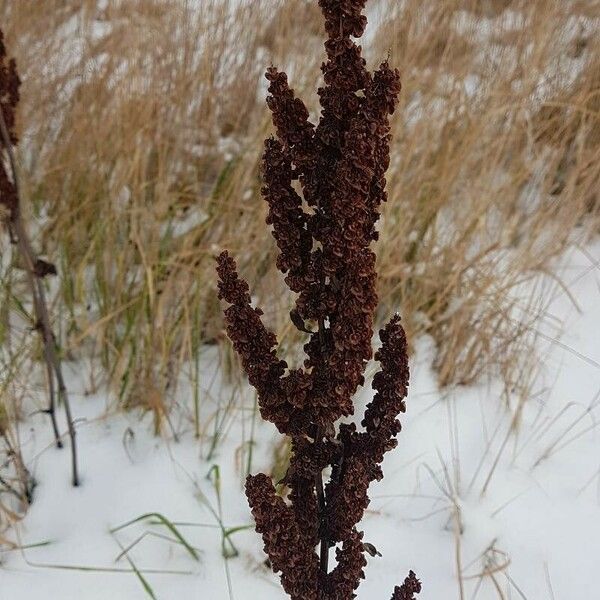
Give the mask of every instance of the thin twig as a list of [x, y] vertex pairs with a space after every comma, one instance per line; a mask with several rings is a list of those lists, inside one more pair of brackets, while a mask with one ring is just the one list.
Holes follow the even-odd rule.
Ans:
[[[323, 481], [323, 475], [321, 470], [315, 478], [315, 485], [318, 508], [318, 512], [320, 543], [320, 567], [323, 574], [328, 574], [329, 542], [327, 532], [323, 526], [325, 522], [326, 503], [325, 499]], [[315, 443], [321, 443], [323, 435], [320, 428], [317, 428]]]

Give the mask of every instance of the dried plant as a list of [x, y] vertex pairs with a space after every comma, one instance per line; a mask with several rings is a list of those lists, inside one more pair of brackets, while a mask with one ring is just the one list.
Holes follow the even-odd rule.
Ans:
[[[56, 417], [57, 395], [59, 401], [63, 403], [67, 417], [68, 430], [71, 444], [72, 480], [74, 487], [79, 484], [75, 430], [55, 337], [51, 325], [46, 299], [43, 279], [47, 276], [56, 274], [56, 267], [38, 257], [34, 251], [23, 219], [17, 170], [13, 149], [18, 140], [15, 130], [16, 120], [16, 110], [19, 99], [20, 80], [17, 71], [15, 59], [7, 59], [3, 33], [0, 29], [0, 138], [3, 152], [0, 158], [0, 206], [3, 210], [2, 216], [7, 226], [11, 242], [15, 244], [23, 261], [33, 301], [34, 319], [33, 327], [41, 337], [49, 387], [49, 403], [46, 412], [50, 418], [57, 447], [63, 447]], [[10, 176], [7, 171], [6, 162], [9, 166]]]
[[[365, 367], [372, 356], [373, 320], [377, 306], [375, 256], [369, 245], [378, 238], [375, 228], [381, 203], [386, 201], [385, 172], [389, 164], [389, 116], [393, 113], [400, 89], [399, 73], [385, 62], [373, 73], [367, 71], [360, 47], [351, 39], [362, 36], [367, 21], [362, 12], [367, 0], [318, 0], [325, 19], [327, 60], [322, 67], [325, 84], [318, 92], [322, 110], [318, 125], [311, 124], [307, 108], [288, 85], [287, 75], [271, 66], [265, 74], [270, 83], [268, 100], [278, 137], [266, 140], [263, 158], [264, 196], [269, 208], [267, 220], [279, 248], [277, 264], [290, 290], [298, 295], [290, 319], [298, 330], [309, 335], [303, 368], [293, 369], [276, 355], [277, 337], [262, 324], [262, 310], [252, 307], [248, 284], [238, 276], [235, 262], [226, 251], [218, 257], [219, 297], [231, 305], [225, 311], [226, 330], [258, 395], [261, 416], [291, 438], [292, 456], [282, 483], [290, 489], [288, 502], [278, 495], [270, 478], [262, 473], [247, 478], [246, 493], [274, 572], [280, 572], [282, 585], [292, 599], [346, 600], [352, 597], [364, 575], [365, 553], [377, 553], [371, 544], [365, 544], [357, 525], [369, 503], [368, 486], [383, 477], [381, 463], [385, 453], [395, 447], [401, 426], [397, 416], [404, 411], [409, 377], [406, 338], [397, 314], [380, 332], [382, 347], [374, 354], [382, 369], [373, 378], [374, 397], [367, 407], [359, 431], [354, 423], [336, 424], [339, 419], [353, 415], [353, 395], [364, 382]], [[393, 598], [409, 599], [421, 588], [412, 571], [402, 586], [395, 589]], [[336, 546], [336, 565], [329, 570], [329, 551]], [[323, 482], [323, 472], [331, 466], [329, 481]]]

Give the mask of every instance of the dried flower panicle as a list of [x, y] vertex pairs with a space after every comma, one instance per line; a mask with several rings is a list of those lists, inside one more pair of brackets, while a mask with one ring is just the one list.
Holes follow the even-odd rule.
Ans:
[[[375, 256], [370, 244], [377, 239], [376, 225], [381, 203], [387, 201], [385, 173], [389, 164], [390, 116], [395, 108], [400, 90], [399, 73], [385, 62], [371, 74], [354, 39], [363, 34], [367, 21], [363, 11], [367, 0], [318, 0], [325, 19], [327, 60], [322, 65], [325, 85], [318, 90], [322, 110], [318, 124], [311, 124], [307, 108], [289, 86], [287, 75], [271, 66], [267, 71], [268, 99], [277, 137], [266, 139], [263, 157], [263, 196], [268, 206], [268, 221], [279, 250], [276, 267], [284, 274], [287, 286], [298, 295], [290, 316], [295, 327], [309, 335], [303, 368], [291, 369], [277, 355], [277, 338], [261, 323], [262, 310], [252, 307], [248, 285], [238, 276], [234, 260], [225, 251], [217, 258], [218, 294], [229, 305], [224, 311], [226, 329], [251, 383], [257, 389], [261, 416], [292, 439], [292, 457], [283, 481], [290, 490], [286, 501], [277, 495], [270, 479], [262, 474], [247, 478], [246, 495], [274, 571], [281, 573], [282, 586], [292, 599], [346, 600], [354, 597], [366, 566], [365, 552], [372, 553], [356, 526], [369, 503], [368, 485], [383, 476], [380, 466], [385, 453], [396, 446], [408, 383], [407, 343], [398, 315], [380, 331], [382, 346], [375, 356], [382, 367], [373, 380], [374, 398], [365, 411], [360, 432], [354, 424], [335, 424], [341, 418], [354, 414], [353, 395], [364, 382], [364, 371], [372, 355], [373, 318], [377, 306]], [[410, 574], [398, 593], [409, 599], [417, 591]], [[337, 544], [335, 568], [328, 569], [328, 551]], [[323, 486], [322, 473], [330, 465], [331, 479]]]
[[246, 489], [248, 496], [252, 498], [252, 513], [256, 522], [256, 529], [263, 537], [265, 551], [269, 557], [273, 570], [282, 573], [282, 584], [286, 592], [292, 597], [310, 600], [319, 600], [319, 562], [313, 544], [308, 543], [301, 528], [295, 519], [293, 511], [276, 492], [270, 479], [263, 473], [248, 479]]
[[342, 451], [333, 469], [331, 480], [326, 487], [326, 515], [330, 542], [345, 541], [352, 533], [353, 526], [362, 518], [364, 511], [369, 506], [368, 487], [372, 481], [381, 479], [383, 475], [380, 465], [386, 452], [396, 447], [397, 443], [395, 436], [402, 430], [397, 415], [405, 410], [404, 399], [407, 393], [409, 375], [407, 357], [407, 343], [398, 314], [379, 332], [383, 347], [374, 355], [381, 365], [381, 370], [374, 376], [373, 387], [376, 391], [372, 402], [367, 405], [362, 423], [365, 432], [357, 432], [354, 424], [340, 425], [338, 437], [341, 442]]
[[416, 577], [415, 573], [411, 570], [408, 576], [403, 583], [402, 586], [396, 587], [392, 596], [391, 600], [415, 600], [415, 594], [418, 594], [421, 590], [421, 582]]
[[[18, 139], [15, 131], [16, 123], [16, 110], [20, 97], [19, 90], [21, 83], [18, 74], [14, 58], [8, 59], [2, 31], [0, 29], [0, 108], [11, 144], [16, 146]], [[9, 222], [14, 219], [15, 213], [18, 209], [18, 197], [14, 183], [9, 178], [4, 162], [0, 159], [0, 206], [4, 206], [8, 213]], [[3, 137], [0, 136], [0, 144], [5, 145], [2, 141]]]

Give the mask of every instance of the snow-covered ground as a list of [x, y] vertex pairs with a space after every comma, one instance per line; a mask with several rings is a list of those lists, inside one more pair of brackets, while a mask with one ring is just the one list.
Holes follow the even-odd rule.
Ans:
[[[490, 600], [498, 598], [555, 599], [600, 598], [600, 433], [596, 427], [600, 403], [600, 242], [581, 250], [571, 250], [556, 271], [571, 292], [559, 291], [549, 301], [546, 324], [540, 324], [540, 371], [526, 400], [504, 395], [500, 382], [439, 391], [431, 367], [431, 341], [419, 340], [412, 366], [411, 390], [398, 449], [386, 457], [384, 481], [372, 487], [372, 504], [363, 523], [367, 538], [384, 556], [370, 559], [366, 578], [357, 597], [386, 600], [411, 567], [423, 581], [422, 600], [446, 598]], [[268, 468], [277, 436], [273, 427], [258, 421], [252, 424], [253, 396], [236, 394], [221, 426], [222, 438], [215, 451], [209, 454], [210, 441], [195, 440], [192, 425], [183, 418], [174, 423], [180, 440], [153, 437], [151, 419], [140, 419], [138, 414], [111, 414], [102, 396], [84, 396], [85, 376], [72, 376], [73, 401], [77, 416], [84, 484], [78, 489], [70, 488], [67, 454], [52, 447], [48, 422], [37, 416], [22, 425], [23, 450], [38, 483], [33, 506], [14, 534], [26, 550], [0, 553], [0, 599], [131, 600], [155, 597], [160, 600], [185, 598], [278, 600], [285, 597], [274, 576], [266, 569], [259, 536], [250, 527], [235, 531], [228, 537], [240, 554], [227, 560], [222, 557], [223, 531], [252, 523], [241, 485], [252, 446], [252, 470]], [[231, 396], [214, 378], [214, 365], [207, 360], [203, 398], [208, 404], [220, 389], [222, 403]], [[152, 516], [111, 533], [116, 527], [149, 513], [157, 513], [174, 523], [189, 547], [182, 545], [169, 528]], [[561, 322], [562, 333], [558, 339], [555, 324]], [[457, 574], [462, 569], [462, 593]]]

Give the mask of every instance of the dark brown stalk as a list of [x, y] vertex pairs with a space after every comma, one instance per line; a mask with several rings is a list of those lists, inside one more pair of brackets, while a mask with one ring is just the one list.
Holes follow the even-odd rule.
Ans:
[[[21, 199], [18, 175], [13, 149], [16, 138], [7, 125], [4, 112], [5, 106], [0, 106], [0, 135], [9, 163], [12, 181], [6, 176], [4, 165], [0, 165], [2, 170], [5, 197], [0, 197], [0, 203], [8, 209], [8, 227], [12, 242], [16, 243], [18, 251], [24, 262], [25, 270], [32, 297], [35, 319], [35, 328], [41, 336], [49, 386], [49, 404], [45, 412], [49, 415], [57, 447], [63, 447], [56, 416], [56, 392], [65, 409], [69, 437], [71, 443], [72, 485], [78, 486], [79, 482], [76, 434], [68, 395], [62, 371], [61, 361], [57, 351], [56, 340], [51, 326], [43, 282], [44, 276], [55, 271], [54, 267], [37, 258], [25, 226], [21, 211]], [[5, 55], [2, 32], [0, 30], [0, 45], [3, 76], [12, 77], [12, 81], [3, 82], [3, 87], [12, 88], [15, 97], [7, 103], [6, 110], [11, 110], [11, 118], [14, 122], [14, 111], [18, 97], [18, 88], [20, 84], [13, 61], [7, 70], [4, 65]]]
[[[329, 554], [329, 542], [325, 527], [326, 504], [323, 479], [323, 472], [319, 471], [315, 478], [315, 488], [318, 508], [317, 525], [319, 531], [320, 543], [319, 562], [321, 571], [325, 576], [328, 572]], [[318, 428], [314, 440], [322, 440], [323, 436], [323, 432]]]
[[[318, 528], [320, 539], [320, 568], [323, 575], [327, 575], [328, 571], [329, 555], [329, 541], [326, 529], [325, 519], [326, 513], [326, 502], [324, 490], [323, 471], [320, 470], [315, 479], [316, 492], [318, 509]], [[326, 353], [325, 336], [325, 324], [323, 318], [318, 318], [318, 335], [322, 353]], [[323, 440], [324, 432], [319, 426], [316, 429], [315, 441], [318, 443]], [[320, 284], [323, 285], [322, 279]]]

